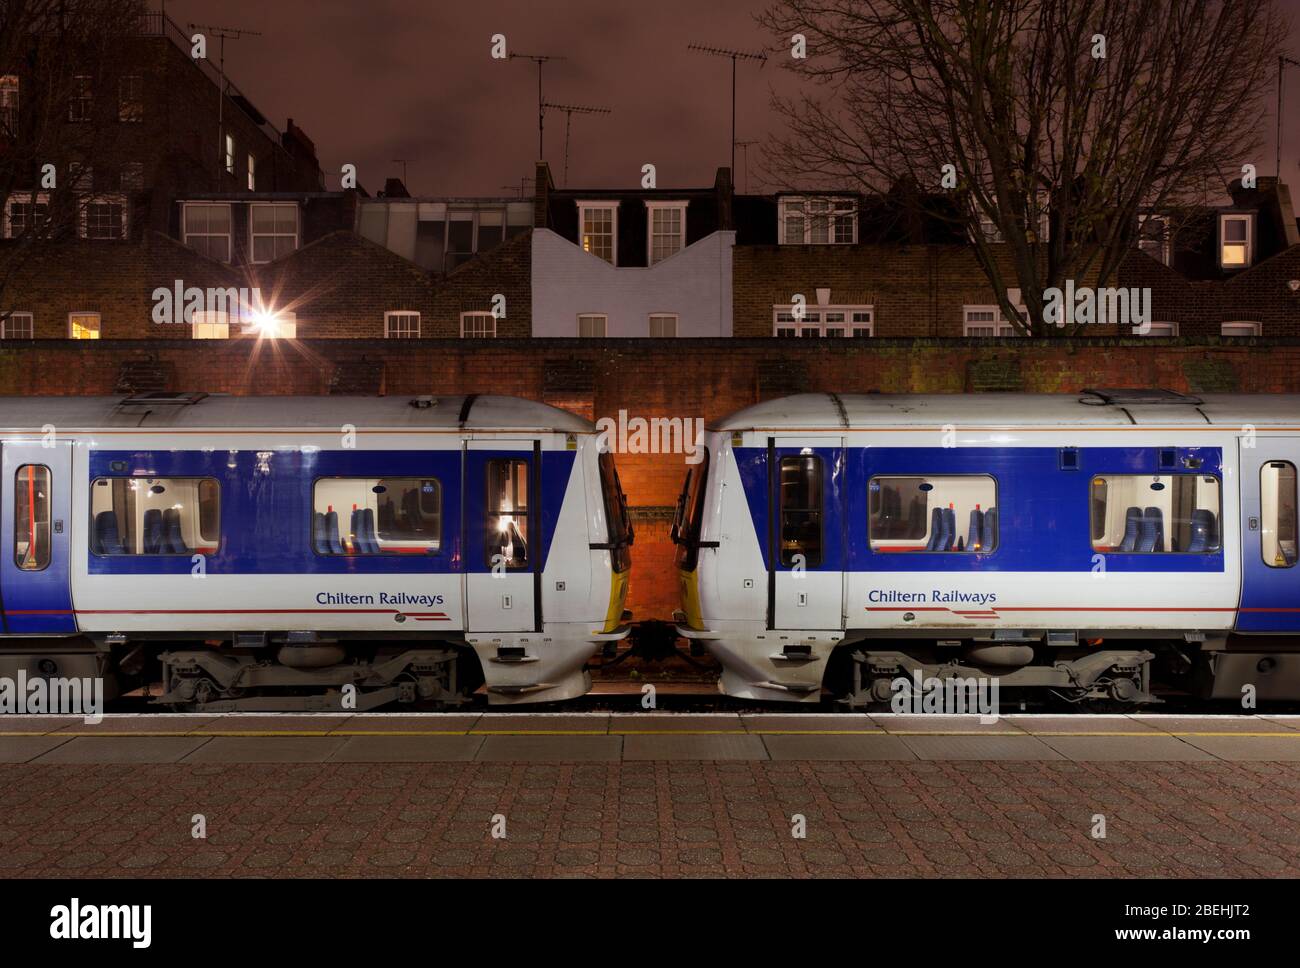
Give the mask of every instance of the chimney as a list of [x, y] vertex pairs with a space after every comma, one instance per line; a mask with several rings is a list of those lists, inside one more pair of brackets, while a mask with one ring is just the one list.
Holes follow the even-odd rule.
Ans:
[[407, 198], [411, 197], [402, 179], [395, 177], [388, 177], [385, 182], [385, 186], [382, 192], [382, 196], [388, 198]]
[[535, 172], [534, 221], [534, 227], [541, 228], [549, 228], [549, 196], [554, 187], [548, 164], [544, 161], [537, 161]]
[[315, 183], [315, 187], [323, 186], [323, 176], [321, 172], [314, 143], [300, 127], [296, 126], [292, 118], [288, 118], [286, 129], [281, 136], [281, 144], [294, 160], [296, 173], [309, 173]]
[[731, 172], [729, 168], [724, 166], [717, 169], [714, 188], [717, 210], [717, 229], [721, 231], [734, 229], [733, 214], [733, 207], [734, 191], [731, 179]]

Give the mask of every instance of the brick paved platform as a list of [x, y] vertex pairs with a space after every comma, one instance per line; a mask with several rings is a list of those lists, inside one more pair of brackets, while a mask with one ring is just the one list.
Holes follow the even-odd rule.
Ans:
[[[74, 720], [0, 719], [0, 852], [0, 876], [739, 876], [806, 876], [1293, 877], [1300, 873], [1300, 720], [1280, 718], [1008, 718], [990, 726], [928, 717], [497, 715], [450, 717], [213, 717], [109, 719], [92, 728]], [[191, 836], [194, 814], [206, 817], [207, 839]], [[807, 819], [806, 840], [791, 836], [796, 813]], [[505, 839], [492, 838], [493, 817], [505, 817]], [[1098, 814], [1106, 818], [1106, 838], [1092, 837]]]

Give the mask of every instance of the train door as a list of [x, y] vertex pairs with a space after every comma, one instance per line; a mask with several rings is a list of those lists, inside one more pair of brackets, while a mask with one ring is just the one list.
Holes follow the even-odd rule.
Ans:
[[71, 468], [72, 446], [69, 441], [55, 441], [51, 447], [36, 441], [7, 441], [0, 445], [0, 604], [3, 609], [4, 631], [12, 635], [54, 635], [74, 633], [78, 630], [72, 608], [69, 579], [70, 549]]
[[469, 631], [484, 632], [541, 631], [540, 565], [542, 556], [539, 474], [540, 442], [534, 440], [482, 441], [467, 441], [465, 459], [464, 519], [467, 620]]
[[1297, 561], [1300, 543], [1297, 515], [1297, 470], [1300, 466], [1300, 437], [1286, 438], [1255, 437], [1251, 447], [1243, 440], [1239, 449], [1242, 508], [1242, 592], [1236, 627], [1241, 632], [1300, 632], [1300, 565]]
[[769, 438], [768, 468], [769, 486], [769, 625], [775, 629], [814, 630], [843, 629], [844, 540], [841, 532], [843, 519], [842, 509], [845, 462], [842, 438], [819, 438], [811, 448], [808, 439]]

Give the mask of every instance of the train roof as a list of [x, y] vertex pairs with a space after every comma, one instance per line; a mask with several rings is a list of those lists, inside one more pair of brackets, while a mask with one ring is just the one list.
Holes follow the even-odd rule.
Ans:
[[1203, 428], [1207, 426], [1300, 429], [1300, 395], [1276, 394], [1215, 394], [1192, 396], [1164, 390], [1117, 390], [1100, 389], [1071, 394], [988, 393], [932, 395], [850, 394], [814, 393], [763, 401], [710, 424], [713, 431], [780, 430], [850, 430], [880, 427], [939, 427], [949, 424], [965, 427], [1127, 427], [1138, 426]]
[[36, 432], [51, 424], [58, 432], [115, 428], [224, 430], [275, 429], [337, 431], [346, 424], [361, 430], [439, 430], [595, 433], [595, 424], [577, 415], [545, 404], [509, 396], [479, 395], [404, 397], [329, 396], [323, 397], [209, 395], [200, 393], [157, 393], [120, 397], [0, 397], [0, 430]]

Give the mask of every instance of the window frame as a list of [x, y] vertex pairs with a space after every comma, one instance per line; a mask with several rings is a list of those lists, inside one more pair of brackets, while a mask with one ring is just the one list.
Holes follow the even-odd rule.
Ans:
[[[30, 574], [47, 571], [52, 561], [53, 527], [53, 500], [54, 478], [51, 468], [47, 465], [28, 462], [18, 466], [15, 470], [14, 485], [14, 519], [12, 523], [13, 558], [15, 566], [20, 573]], [[19, 474], [26, 468], [35, 468], [45, 472], [48, 491], [46, 498], [47, 517], [45, 522], [48, 528], [45, 562], [36, 568], [24, 568], [18, 557], [18, 523], [19, 505], [17, 497], [20, 485]], [[28, 549], [35, 542], [39, 524], [34, 511], [29, 507], [28, 518], [34, 529], [28, 535]], [[36, 486], [34, 479], [28, 485], [34, 490]]]
[[[892, 472], [871, 475], [867, 481], [867, 513], [866, 528], [867, 548], [870, 554], [905, 555], [932, 554], [957, 555], [993, 555], [1000, 549], [1001, 514], [999, 512], [993, 537], [994, 543], [991, 549], [956, 548], [931, 551], [923, 546], [905, 550], [894, 550], [873, 547], [870, 489], [873, 482], [883, 479], [919, 479], [924, 483], [942, 479], [953, 479], [968, 480], [983, 479], [991, 482], [993, 490], [993, 501], [984, 510], [992, 509], [1000, 512], [1000, 483], [996, 475], [987, 472], [971, 473], [956, 473]], [[927, 541], [930, 537], [930, 503], [927, 497], [924, 520], [925, 530], [921, 538], [916, 540]], [[902, 539], [879, 539], [897, 541]], [[954, 534], [954, 544], [958, 536]]]
[[[1200, 558], [1207, 555], [1224, 554], [1223, 530], [1224, 526], [1224, 485], [1222, 472], [1216, 473], [1197, 471], [1139, 473], [1119, 472], [1096, 472], [1088, 480], [1089, 496], [1089, 547], [1092, 555], [1189, 556]], [[1098, 480], [1104, 480], [1107, 486], [1107, 509], [1113, 497], [1111, 484], [1117, 479], [1149, 479], [1163, 477], [1213, 478], [1216, 482], [1218, 495], [1218, 507], [1215, 518], [1219, 534], [1218, 547], [1198, 552], [1165, 550], [1161, 551], [1122, 551], [1115, 548], [1104, 550], [1097, 546], [1097, 539], [1092, 538], [1095, 528], [1095, 503], [1091, 496]], [[1163, 538], [1167, 548], [1171, 543], [1171, 521], [1167, 518], [1163, 523]], [[1103, 528], [1102, 537], [1107, 533]]]
[[[35, 339], [34, 313], [27, 311], [15, 311], [10, 312], [8, 316], [0, 320], [0, 339]], [[29, 334], [24, 336], [13, 335], [9, 330], [16, 320], [16, 317], [25, 317]]]
[[[87, 549], [95, 558], [110, 559], [170, 558], [174, 559], [191, 558], [197, 555], [207, 558], [220, 553], [224, 543], [224, 531], [222, 525], [222, 512], [223, 498], [221, 481], [212, 475], [185, 475], [149, 477], [141, 475], [124, 475], [92, 477], [89, 485], [92, 498], [87, 501], [87, 512], [89, 516]], [[216, 488], [216, 533], [214, 550], [200, 550], [199, 544], [187, 551], [177, 552], [139, 552], [129, 551], [118, 554], [106, 553], [96, 550], [97, 540], [94, 529], [96, 513], [94, 509], [93, 493], [100, 480], [110, 482], [119, 481], [176, 481], [211, 482]], [[195, 509], [199, 524], [198, 538], [203, 542], [207, 537], [202, 530], [202, 506]], [[121, 541], [121, 523], [119, 520], [119, 541]], [[214, 547], [203, 543], [203, 548]]]
[[85, 123], [93, 120], [94, 102], [94, 87], [92, 75], [77, 74], [72, 76], [73, 92], [69, 94], [68, 103], [68, 114], [67, 118], [69, 123]]
[[[440, 478], [430, 475], [411, 476], [399, 474], [389, 476], [379, 475], [320, 475], [312, 479], [307, 524], [307, 543], [317, 557], [328, 559], [351, 559], [400, 558], [427, 559], [441, 555], [445, 548], [443, 537], [444, 525], [444, 487]], [[427, 548], [421, 555], [396, 550], [360, 553], [346, 550], [337, 554], [320, 551], [316, 544], [313, 528], [316, 509], [316, 488], [321, 481], [371, 481], [380, 482], [398, 480], [432, 481], [436, 484], [438, 502], [436, 547]], [[379, 540], [378, 513], [376, 513], [375, 536]], [[340, 527], [340, 545], [344, 544]]]
[[[1172, 257], [1172, 245], [1170, 220], [1168, 216], [1160, 213], [1143, 213], [1138, 215], [1138, 227], [1136, 243], [1138, 249], [1165, 266], [1171, 265]], [[1157, 221], [1160, 225], [1160, 235], [1158, 240], [1144, 235], [1147, 224]], [[1158, 257], [1143, 246], [1151, 246], [1158, 242], [1160, 250]]]
[[[1237, 320], [1220, 322], [1220, 338], [1245, 338], [1262, 336], [1262, 323], [1257, 321]], [[1226, 331], [1228, 327], [1252, 327], [1252, 332], [1230, 332]]]
[[[1140, 335], [1146, 338], [1174, 338], [1178, 337], [1180, 324], [1176, 321], [1162, 320], [1150, 322], [1148, 331]], [[1166, 330], [1157, 331], [1157, 327], [1170, 327]]]
[[[233, 228], [234, 215], [232, 203], [226, 202], [183, 201], [181, 205], [181, 227], [182, 241], [187, 247], [204, 256], [229, 265], [233, 258]], [[188, 228], [188, 216], [190, 208], [225, 208], [227, 215], [228, 232], [224, 233], [208, 232], [191, 232]], [[193, 238], [225, 240], [226, 256], [223, 260], [207, 252], [201, 252], [190, 242]]]
[[[618, 215], [619, 205], [616, 200], [606, 201], [595, 201], [587, 200], [575, 202], [578, 212], [578, 246], [585, 252], [614, 267], [618, 267]], [[611, 214], [610, 227], [610, 236], [611, 256], [608, 260], [586, 247], [586, 212], [596, 210], [609, 210]]]
[[23, 232], [34, 231], [38, 226], [35, 210], [44, 206], [44, 221], [48, 222], [49, 216], [50, 196], [48, 192], [18, 192], [8, 196], [5, 200], [4, 211], [4, 238], [9, 239], [21, 238], [22, 234], [15, 235], [13, 229], [14, 220], [13, 215], [13, 206], [18, 205], [26, 206], [33, 210], [30, 220], [31, 224], [23, 229]]
[[[494, 533], [490, 525], [491, 519], [506, 516], [525, 520], [527, 534], [520, 534], [525, 543], [525, 559], [521, 564], [505, 565], [507, 572], [528, 573], [533, 571], [537, 555], [535, 540], [537, 536], [533, 534], [534, 506], [533, 456], [490, 457], [483, 464], [484, 510], [483, 526], [485, 539]], [[525, 468], [526, 492], [526, 502], [520, 515], [518, 507], [507, 512], [492, 503], [491, 468], [493, 464], [520, 464]], [[484, 547], [484, 565], [490, 569], [494, 567], [486, 541]]]
[[[647, 327], [647, 331], [650, 338], [677, 338], [680, 334], [680, 318], [678, 313], [663, 313], [657, 312], [648, 314]], [[672, 324], [672, 333], [655, 335], [654, 330], [654, 324], [656, 320], [671, 320]]]
[[[816, 514], [818, 523], [818, 534], [817, 557], [815, 561], [803, 550], [805, 557], [804, 568], [820, 567], [826, 560], [826, 512], [825, 489], [826, 462], [820, 454], [801, 454], [782, 454], [778, 456], [775, 479], [777, 490], [776, 500], [777, 526], [777, 562], [784, 567], [793, 567], [793, 561], [786, 561], [786, 525], [785, 516], [788, 511]], [[816, 508], [787, 508], [785, 501], [785, 490], [782, 486], [782, 475], [787, 461], [816, 461]]]
[[[678, 201], [652, 201], [645, 201], [647, 229], [646, 256], [647, 267], [652, 267], [682, 252], [687, 246], [687, 208], [690, 200]], [[657, 213], [677, 211], [680, 219], [680, 230], [678, 236], [678, 246], [674, 251], [658, 259], [654, 259], [654, 245], [656, 234], [665, 237], [663, 233], [655, 233], [655, 217]]]
[[[980, 339], [1013, 338], [1021, 335], [1014, 325], [1004, 315], [999, 305], [991, 304], [963, 304], [963, 337]], [[991, 312], [995, 316], [993, 321], [972, 321], [970, 315], [976, 312]], [[988, 328], [990, 325], [994, 330], [993, 334], [974, 333], [970, 331], [974, 328]]]
[[[129, 240], [130, 218], [130, 209], [128, 197], [123, 193], [95, 193], [84, 197], [80, 206], [79, 221], [79, 237], [86, 240], [105, 242], [109, 241], [120, 242]], [[93, 206], [117, 207], [120, 211], [116, 220], [119, 235], [91, 235], [91, 210]]]
[[[774, 304], [772, 336], [782, 338], [872, 338], [875, 334], [875, 319], [874, 304], [831, 304], [806, 307], [804, 318], [798, 321], [793, 318], [792, 306], [788, 304]], [[831, 314], [842, 314], [845, 318], [841, 320], [829, 320], [825, 317]], [[871, 317], [864, 322], [852, 319], [855, 314], [860, 315], [864, 314]], [[838, 335], [826, 333], [828, 328], [843, 329]], [[855, 331], [862, 328], [868, 331], [865, 336], [858, 336]], [[819, 331], [815, 333], [807, 332], [815, 328]], [[794, 330], [783, 334], [782, 330]]]
[[237, 146], [232, 132], [225, 132], [223, 142], [223, 166], [226, 173], [233, 176], [235, 173], [235, 159], [237, 155]]
[[[1220, 213], [1218, 221], [1218, 264], [1221, 269], [1232, 271], [1248, 268], [1253, 265], [1254, 247], [1254, 234], [1255, 218], [1254, 213], [1234, 212], [1230, 213]], [[1226, 235], [1227, 224], [1241, 221], [1245, 226], [1245, 237], [1243, 242], [1228, 242]], [[1224, 260], [1225, 248], [1228, 244], [1244, 246], [1244, 260], [1239, 263], [1229, 263]]]
[[[859, 238], [859, 213], [857, 197], [850, 195], [810, 193], [779, 196], [778, 201], [778, 245], [857, 245]], [[815, 241], [812, 237], [813, 220], [822, 217], [827, 219], [827, 241]], [[797, 217], [803, 221], [802, 239], [792, 241], [787, 234], [788, 220]], [[836, 238], [838, 224], [841, 219], [848, 219], [851, 230], [851, 238], [842, 242]], [[808, 204], [813, 201], [827, 203], [827, 209], [823, 212], [812, 212]], [[801, 210], [797, 215], [787, 210], [797, 204]]]
[[[603, 313], [577, 313], [577, 337], [585, 339], [596, 339], [608, 337], [608, 315]], [[602, 332], [598, 334], [584, 335], [582, 332], [583, 319], [591, 320], [600, 319]]]
[[14, 74], [0, 75], [0, 135], [7, 135], [13, 138], [17, 138], [21, 115], [21, 79], [19, 75]]
[[[412, 310], [384, 311], [384, 339], [419, 339], [421, 335], [421, 312]], [[392, 330], [392, 319], [400, 317], [414, 317], [414, 331], [410, 333], [403, 333], [395, 335]]]
[[[217, 340], [230, 338], [230, 315], [228, 311], [213, 311], [201, 310], [194, 313], [191, 322], [191, 338], [202, 340]], [[200, 327], [209, 327], [211, 335], [200, 335]], [[224, 334], [219, 331], [220, 327], [224, 327]], [[206, 317], [220, 317], [215, 319], [210, 319]]]
[[[72, 311], [68, 313], [68, 339], [98, 339], [102, 338], [102, 330], [103, 324], [102, 313], [91, 311]], [[75, 335], [74, 320], [75, 317], [89, 317], [93, 316], [97, 322], [95, 331], [96, 335], [92, 337], [83, 336], [79, 337]]]
[[[144, 111], [144, 78], [142, 74], [123, 74], [118, 77], [118, 121], [124, 123], [139, 123], [143, 121]], [[133, 92], [130, 88], [137, 88]]]
[[256, 191], [256, 158], [251, 152], [246, 154], [247, 166], [247, 190], [251, 192]]
[[[248, 263], [263, 265], [272, 263], [282, 258], [286, 258], [299, 250], [301, 246], [301, 217], [298, 202], [275, 202], [253, 201], [247, 205], [248, 235]], [[290, 252], [264, 260], [256, 259], [256, 243], [259, 238], [277, 239], [290, 238], [289, 233], [281, 232], [254, 232], [254, 211], [262, 207], [291, 209], [294, 214], [293, 246]]]
[[[1260, 511], [1261, 561], [1267, 567], [1276, 571], [1284, 571], [1295, 568], [1300, 561], [1300, 554], [1297, 554], [1297, 560], [1279, 565], [1270, 563], [1264, 556], [1263, 534], [1265, 525], [1263, 502], [1263, 474], [1273, 465], [1284, 464], [1291, 468], [1292, 476], [1292, 507], [1293, 513], [1292, 526], [1295, 533], [1293, 540], [1300, 545], [1300, 469], [1294, 461], [1285, 459], [1263, 461], [1260, 467]], [[1280, 512], [1273, 521], [1275, 528], [1282, 522]], [[1274, 538], [1275, 544], [1280, 548], [1281, 538]]]
[[[476, 310], [460, 313], [460, 332], [461, 338], [478, 339], [484, 339], [497, 338], [497, 317], [489, 311]], [[483, 333], [466, 333], [467, 321], [471, 318], [487, 318], [490, 322], [491, 332]]]

